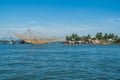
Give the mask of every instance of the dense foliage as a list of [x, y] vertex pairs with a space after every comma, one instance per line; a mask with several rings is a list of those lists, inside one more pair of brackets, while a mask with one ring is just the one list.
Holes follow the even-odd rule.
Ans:
[[106, 33], [104, 34], [101, 32], [97, 33], [96, 32], [95, 36], [91, 36], [89, 33], [87, 36], [79, 36], [75, 33], [73, 33], [73, 34], [69, 36], [67, 34], [66, 39], [66, 41], [81, 41], [79, 40], [84, 41], [97, 40], [112, 40], [114, 44], [115, 43], [120, 43], [120, 37], [119, 36], [114, 34], [115, 33], [108, 33], [110, 34]]

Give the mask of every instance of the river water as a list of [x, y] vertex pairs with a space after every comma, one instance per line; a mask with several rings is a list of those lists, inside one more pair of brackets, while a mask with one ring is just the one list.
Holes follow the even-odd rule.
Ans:
[[65, 45], [58, 43], [53, 43], [49, 44], [38, 45], [24, 44], [16, 44], [14, 45], [10, 44], [0, 44], [0, 80], [120, 80], [120, 45]]

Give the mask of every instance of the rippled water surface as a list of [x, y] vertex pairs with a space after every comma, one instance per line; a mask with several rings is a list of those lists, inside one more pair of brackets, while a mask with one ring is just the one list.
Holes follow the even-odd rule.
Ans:
[[24, 44], [14, 44], [16, 45], [8, 44], [0, 44], [0, 80], [120, 80], [120, 45], [65, 45], [57, 43], [51, 44], [38, 45]]

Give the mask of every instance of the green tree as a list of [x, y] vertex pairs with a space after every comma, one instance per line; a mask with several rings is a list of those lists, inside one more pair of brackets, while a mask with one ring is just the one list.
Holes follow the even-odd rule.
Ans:
[[104, 39], [108, 39], [108, 34], [106, 32], [103, 37]]
[[77, 34], [74, 34], [74, 39], [77, 41], [79, 37]]
[[100, 32], [96, 34], [96, 38], [98, 39], [102, 39], [103, 37], [103, 36], [102, 32]]
[[114, 39], [114, 34], [112, 33], [110, 33], [108, 37], [110, 39]]
[[115, 42], [115, 43], [120, 44], [120, 38], [118, 38]]
[[74, 35], [74, 32], [71, 36], [71, 40], [75, 41], [79, 41], [81, 38], [75, 33]]
[[70, 36], [66, 36], [66, 41], [70, 41], [71, 39], [71, 37]]
[[75, 34], [73, 33], [71, 36], [71, 40], [73, 40], [74, 42], [75, 38]]
[[69, 41], [70, 40], [74, 41], [78, 41], [81, 40], [81, 37], [80, 37], [76, 34], [73, 33], [71, 36], [66, 36], [66, 40]]
[[99, 39], [102, 39], [103, 37], [103, 35], [101, 31], [99, 34]]
[[91, 35], [89, 33], [87, 36], [87, 39], [91, 39]]
[[115, 37], [113, 33], [111, 35], [112, 40], [113, 38], [114, 40], [114, 36]]
[[116, 41], [118, 39], [118, 35], [115, 35], [114, 38]]
[[79, 41], [81, 40], [81, 37], [78, 37], [74, 40]]

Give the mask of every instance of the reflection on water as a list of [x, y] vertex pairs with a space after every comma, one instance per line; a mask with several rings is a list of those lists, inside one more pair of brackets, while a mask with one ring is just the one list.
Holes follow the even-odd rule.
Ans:
[[52, 43], [52, 44], [35, 45], [27, 44], [18, 44], [12, 45], [8, 44], [6, 45], [0, 44], [0, 79], [3, 80], [119, 80], [120, 78], [120, 45], [75, 45], [67, 45], [57, 44]]

